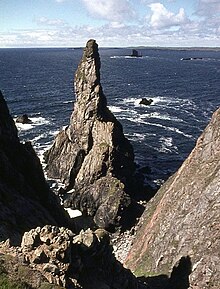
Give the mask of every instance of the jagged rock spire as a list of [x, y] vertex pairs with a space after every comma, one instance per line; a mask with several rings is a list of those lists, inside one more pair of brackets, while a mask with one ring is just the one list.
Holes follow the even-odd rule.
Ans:
[[50, 150], [46, 153], [47, 171], [48, 176], [52, 178], [59, 178], [66, 186], [66, 190], [75, 190], [66, 202], [66, 205], [79, 209], [86, 214], [93, 216], [95, 221], [99, 226], [104, 227], [115, 226], [119, 219], [120, 211], [124, 209], [131, 201], [125, 191], [127, 187], [127, 183], [134, 171], [134, 158], [132, 146], [123, 134], [123, 130], [121, 125], [107, 107], [106, 97], [103, 93], [100, 81], [100, 60], [98, 50], [98, 46], [94, 40], [89, 40], [86, 45], [82, 58], [75, 75], [74, 87], [75, 87], [76, 100], [70, 122], [69, 126], [58, 134], [53, 145]]

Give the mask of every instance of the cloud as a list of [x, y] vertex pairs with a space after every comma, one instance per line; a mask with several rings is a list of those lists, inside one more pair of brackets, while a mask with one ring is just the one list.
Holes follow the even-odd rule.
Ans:
[[106, 20], [116, 22], [122, 22], [126, 20], [134, 19], [136, 13], [129, 0], [82, 0], [84, 3], [89, 13], [94, 16]]
[[84, 46], [88, 39], [92, 38], [96, 39], [99, 46], [106, 46], [113, 47], [142, 45], [157, 46], [220, 46], [220, 38], [215, 35], [217, 34], [202, 32], [200, 29], [199, 24], [194, 22], [186, 24], [177, 31], [171, 31], [168, 29], [155, 31], [155, 30], [145, 26], [136, 24], [130, 25], [114, 23], [113, 22], [97, 27], [89, 25], [77, 26], [72, 27], [67, 25], [59, 28], [52, 26], [50, 28], [46, 28], [34, 30], [14, 30], [9, 33], [0, 33], [0, 47], [71, 47]]
[[220, 1], [218, 0], [199, 0], [198, 3], [195, 13], [199, 20], [197, 21], [198, 27], [198, 32], [200, 32], [200, 35], [205, 36], [212, 35], [216, 37], [216, 46], [219, 37], [220, 27]]
[[169, 28], [174, 26], [178, 26], [187, 22], [187, 20], [184, 9], [182, 8], [180, 8], [178, 13], [176, 14], [166, 9], [164, 5], [160, 3], [151, 3], [153, 4], [149, 4], [149, 6], [152, 12], [152, 14], [150, 18], [150, 24], [153, 28], [158, 29]]
[[46, 17], [39, 17], [41, 18], [37, 18], [35, 21], [38, 25], [51, 26], [63, 26], [67, 24], [61, 19], [50, 19]]
[[200, 16], [209, 17], [211, 16], [212, 17], [218, 13], [220, 13], [220, 1], [218, 0], [199, 0], [198, 2], [197, 11], [196, 9], [196, 14]]
[[[82, 0], [86, 6], [88, 10], [91, 14], [108, 21], [99, 25], [71, 25], [61, 19], [41, 17], [34, 20], [39, 25], [37, 29], [22, 30], [16, 29], [5, 32], [0, 32], [0, 47], [71, 47], [84, 46], [88, 39], [94, 38], [100, 46], [112, 46], [116, 47], [125, 46], [147, 45], [152, 46], [220, 46], [220, 21], [218, 13], [210, 12], [214, 10], [219, 12], [219, 1], [211, 0], [198, 0], [198, 4], [196, 12], [198, 16], [191, 19], [187, 17], [183, 8], [181, 8], [176, 12], [171, 11], [162, 4], [155, 1], [143, 0], [133, 1], [133, 3], [142, 3], [142, 13], [148, 13], [144, 21], [134, 21], [138, 19], [130, 0]], [[91, 19], [88, 20], [92, 23]]]

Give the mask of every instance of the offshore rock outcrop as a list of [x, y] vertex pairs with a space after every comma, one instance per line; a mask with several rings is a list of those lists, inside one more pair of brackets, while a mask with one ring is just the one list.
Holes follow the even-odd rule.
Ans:
[[130, 182], [135, 168], [133, 150], [131, 145], [124, 135], [123, 130], [121, 125], [107, 107], [107, 102], [100, 81], [100, 60], [98, 50], [98, 46], [94, 40], [89, 40], [84, 51], [82, 59], [76, 72], [74, 84], [75, 88], [76, 100], [69, 126], [58, 134], [51, 149], [45, 154], [45, 158], [47, 165], [47, 175], [52, 178], [60, 179], [65, 185], [65, 192], [69, 192], [63, 205], [81, 210], [85, 214], [94, 217], [95, 222], [99, 227], [110, 229], [119, 225], [124, 211], [130, 205], [131, 200], [127, 192], [128, 183]]
[[66, 225], [68, 221], [67, 217], [63, 209], [59, 204], [56, 198], [47, 185], [44, 176], [40, 162], [30, 143], [20, 143], [15, 124], [10, 114], [6, 103], [0, 91], [0, 222], [0, 242], [10, 238], [11, 242], [17, 243], [25, 231], [38, 226], [42, 226], [46, 224], [62, 225]]
[[[169, 276], [174, 265], [176, 269], [171, 274], [172, 283], [167, 288], [217, 289], [220, 288], [220, 229], [219, 225], [220, 215], [220, 211], [219, 207], [220, 201], [220, 108], [214, 113], [210, 122], [198, 140], [194, 149], [178, 171], [164, 184], [153, 199], [149, 202], [145, 212], [140, 222], [140, 228], [126, 262], [126, 266], [131, 269], [139, 276], [151, 276], [152, 272], [158, 275], [157, 280], [165, 275]], [[164, 288], [163, 282], [160, 288]]]

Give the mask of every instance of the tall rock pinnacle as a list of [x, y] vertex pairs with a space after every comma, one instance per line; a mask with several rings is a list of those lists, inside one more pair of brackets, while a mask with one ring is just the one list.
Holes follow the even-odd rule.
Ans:
[[134, 171], [134, 158], [132, 146], [123, 134], [123, 130], [121, 125], [107, 107], [106, 97], [103, 93], [100, 81], [100, 60], [98, 50], [98, 46], [94, 40], [89, 40], [86, 45], [82, 58], [75, 75], [74, 87], [75, 87], [76, 100], [71, 118], [69, 126], [58, 134], [51, 149], [45, 155], [45, 159], [47, 163], [47, 173], [49, 177], [61, 179], [65, 186], [67, 191], [71, 191], [65, 205], [79, 209], [86, 214], [93, 216], [96, 223], [100, 226], [106, 228], [117, 225], [121, 216], [122, 211], [130, 204], [130, 197], [125, 193], [128, 181], [131, 177]]

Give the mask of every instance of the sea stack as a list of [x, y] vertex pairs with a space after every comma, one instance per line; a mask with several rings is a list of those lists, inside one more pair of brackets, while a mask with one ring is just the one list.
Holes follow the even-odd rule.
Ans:
[[65, 192], [72, 192], [67, 194], [66, 200], [64, 205], [81, 210], [85, 214], [93, 217], [96, 224], [101, 227], [109, 229], [119, 225], [122, 214], [129, 205], [131, 201], [127, 191], [128, 183], [132, 177], [135, 167], [133, 149], [130, 143], [124, 135], [122, 126], [117, 120], [107, 107], [107, 102], [100, 81], [100, 59], [98, 50], [98, 46], [95, 40], [89, 40], [86, 45], [82, 58], [75, 75], [74, 85], [76, 98], [73, 112], [71, 116], [69, 126], [58, 134], [50, 150], [46, 152], [45, 157], [47, 165], [47, 173], [48, 177], [59, 179], [65, 184]]

